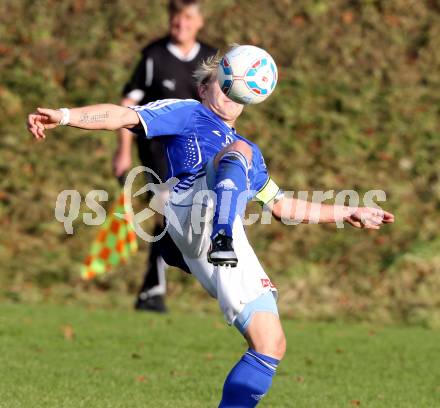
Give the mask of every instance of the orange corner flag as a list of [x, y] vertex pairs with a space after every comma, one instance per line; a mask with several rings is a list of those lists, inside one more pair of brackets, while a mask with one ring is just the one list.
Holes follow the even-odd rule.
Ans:
[[137, 242], [132, 220], [133, 220], [132, 214], [127, 214], [124, 207], [125, 201], [125, 196], [123, 190], [117, 201], [111, 208], [110, 213], [105, 222], [101, 227], [92, 245], [89, 253], [81, 266], [81, 277], [86, 280], [92, 280], [98, 275], [102, 275], [109, 272], [112, 268], [122, 263], [126, 262], [130, 255], [137, 251]]

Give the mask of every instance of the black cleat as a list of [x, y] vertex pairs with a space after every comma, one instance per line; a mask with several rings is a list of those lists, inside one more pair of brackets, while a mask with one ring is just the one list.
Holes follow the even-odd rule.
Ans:
[[221, 230], [212, 240], [210, 251], [208, 253], [208, 262], [209, 262], [216, 266], [227, 266], [236, 267], [238, 262], [237, 256], [234, 251], [232, 237], [226, 236]]
[[160, 313], [165, 313], [168, 311], [164, 301], [164, 297], [160, 295], [148, 296], [145, 292], [141, 292], [138, 297], [135, 303], [134, 308], [139, 311], [146, 311]]

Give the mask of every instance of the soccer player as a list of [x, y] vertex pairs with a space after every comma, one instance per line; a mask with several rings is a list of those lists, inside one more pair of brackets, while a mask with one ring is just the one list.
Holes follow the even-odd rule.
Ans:
[[395, 221], [393, 215], [378, 208], [360, 208], [312, 203], [284, 195], [269, 176], [259, 147], [236, 133], [234, 126], [244, 107], [232, 101], [223, 94], [216, 79], [219, 58], [211, 58], [202, 64], [195, 74], [202, 103], [192, 100], [160, 100], [143, 106], [127, 107], [106, 104], [70, 109], [62, 108], [58, 110], [39, 108], [28, 117], [28, 130], [38, 139], [45, 138], [45, 130], [66, 124], [84, 129], [98, 129], [113, 130], [123, 127], [131, 129], [148, 138], [157, 138], [163, 142], [168, 157], [169, 175], [180, 180], [174, 186], [164, 213], [169, 221], [168, 230], [191, 271], [211, 296], [216, 297], [228, 322], [235, 325], [248, 342], [249, 348], [231, 370], [224, 383], [220, 407], [255, 407], [268, 391], [277, 367], [285, 352], [286, 342], [276, 306], [276, 289], [264, 271], [248, 241], [243, 226], [242, 218], [246, 203], [253, 195], [270, 208], [274, 217], [296, 220], [300, 212], [302, 222], [317, 222], [326, 223], [345, 222], [359, 228], [379, 229], [381, 225]]
[[[216, 53], [216, 49], [197, 40], [197, 36], [203, 25], [203, 19], [200, 0], [170, 0], [168, 5], [169, 19], [169, 32], [167, 36], [151, 43], [142, 50], [142, 55], [129, 81], [124, 87], [121, 105], [128, 106], [138, 104], [143, 105], [154, 100], [173, 98], [185, 99], [189, 98], [198, 99], [197, 89], [192, 78], [192, 74], [200, 62]], [[173, 245], [167, 234], [160, 241], [156, 241], [151, 244], [149, 257], [142, 285], [138, 293], [135, 305], [136, 310], [166, 312], [165, 298], [166, 290], [165, 270], [166, 266], [162, 256], [163, 251], [171, 252]], [[131, 132], [125, 128], [118, 131], [118, 145], [113, 160], [113, 168], [115, 176], [119, 178], [131, 167], [131, 149], [134, 136], [141, 164], [153, 170], [164, 182], [167, 174], [166, 158], [163, 144], [154, 139], [148, 139], [144, 137], [137, 137]], [[156, 214], [153, 236], [158, 236], [163, 230], [163, 216]]]

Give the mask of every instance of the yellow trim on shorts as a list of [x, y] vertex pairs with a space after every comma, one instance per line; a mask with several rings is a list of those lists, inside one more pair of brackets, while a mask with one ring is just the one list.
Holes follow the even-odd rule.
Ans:
[[259, 191], [256, 195], [256, 198], [264, 204], [267, 204], [275, 198], [280, 190], [280, 189], [274, 181], [269, 177], [265, 184], [264, 185]]

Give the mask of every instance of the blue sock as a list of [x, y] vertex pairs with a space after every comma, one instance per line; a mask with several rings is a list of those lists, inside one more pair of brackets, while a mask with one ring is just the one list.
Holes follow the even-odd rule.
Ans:
[[224, 385], [222, 399], [218, 408], [246, 408], [255, 407], [268, 391], [271, 385], [274, 374], [279, 363], [279, 360], [270, 357], [257, 352], [252, 349], [248, 349], [239, 362], [236, 364], [227, 377]]
[[220, 230], [224, 230], [225, 235], [232, 237], [232, 228], [236, 215], [242, 216], [246, 207], [247, 199], [247, 194], [240, 194], [247, 190], [248, 163], [245, 156], [239, 152], [235, 151], [228, 152], [220, 159], [216, 175], [214, 191], [217, 197], [217, 202], [213, 220], [213, 231], [211, 236], [214, 237]]

